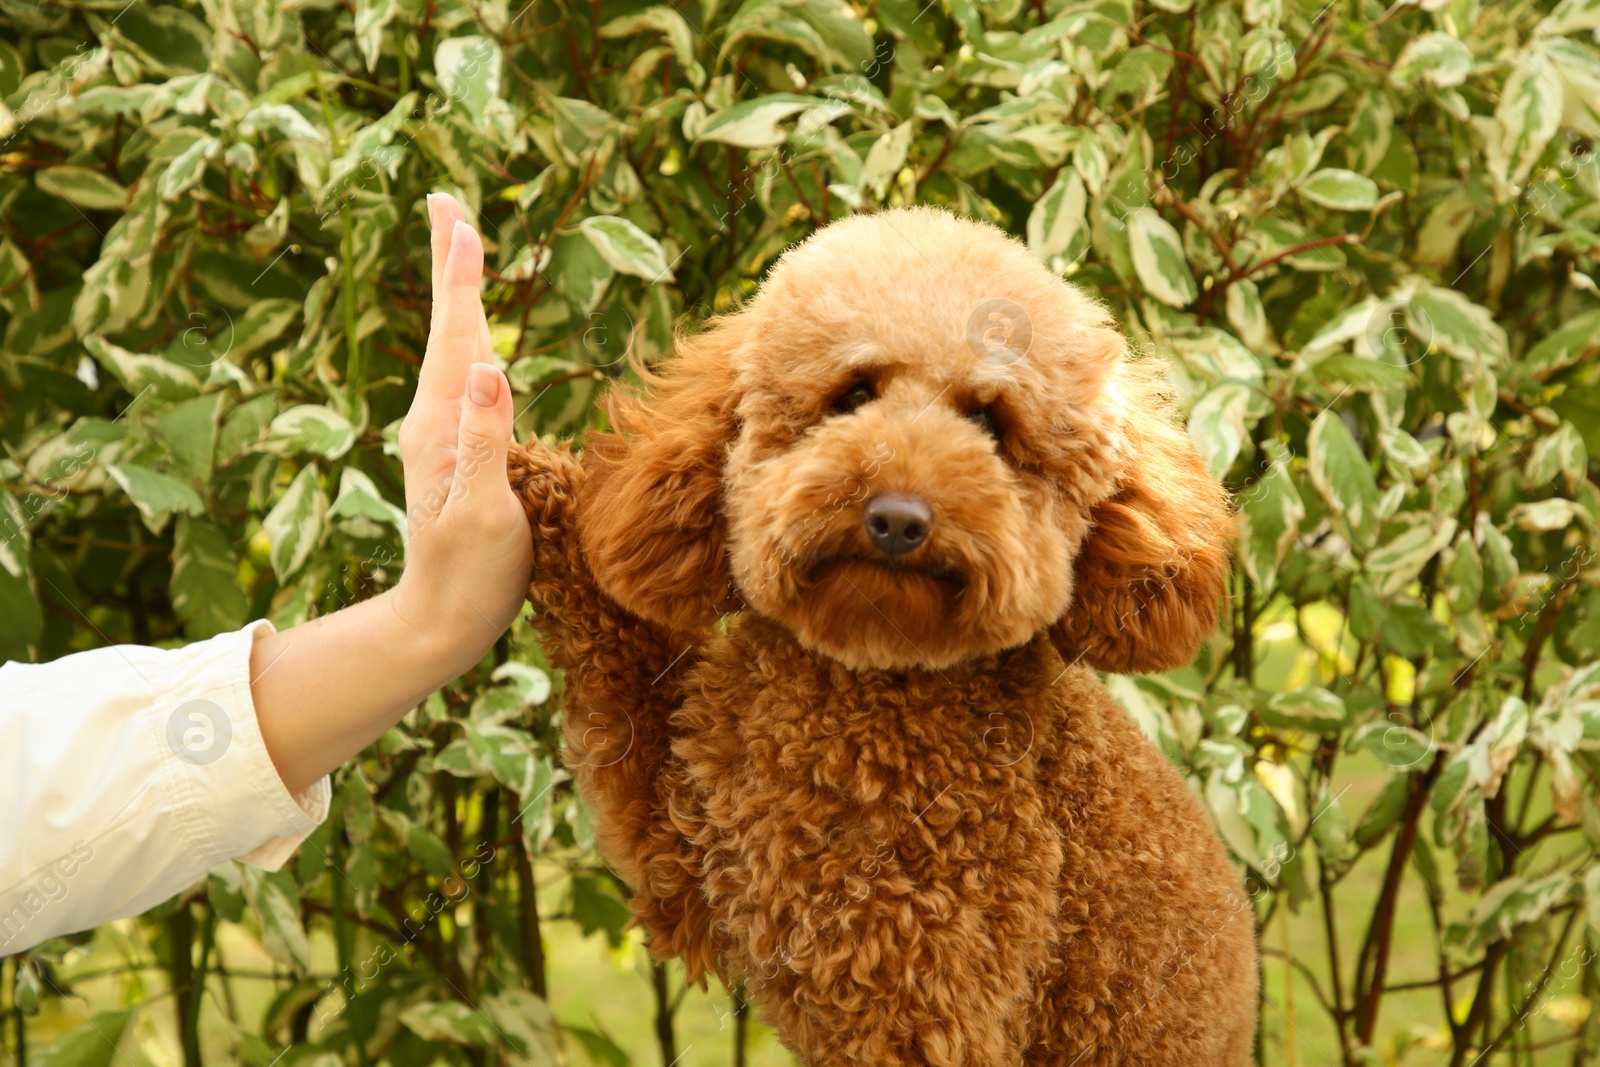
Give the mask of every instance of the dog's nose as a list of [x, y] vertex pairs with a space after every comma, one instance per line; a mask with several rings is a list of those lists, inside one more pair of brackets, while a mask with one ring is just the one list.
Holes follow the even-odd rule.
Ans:
[[864, 522], [868, 535], [875, 547], [886, 554], [899, 555], [915, 549], [927, 539], [933, 520], [933, 514], [928, 504], [919, 497], [897, 492], [885, 492], [872, 497], [864, 507]]

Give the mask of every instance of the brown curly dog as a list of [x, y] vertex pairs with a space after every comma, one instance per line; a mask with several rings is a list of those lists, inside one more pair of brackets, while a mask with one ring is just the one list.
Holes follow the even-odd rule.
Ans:
[[611, 395], [612, 432], [590, 436], [580, 457], [536, 444], [513, 452], [512, 478], [533, 524], [537, 560], [530, 594], [554, 664], [567, 671], [567, 760], [598, 819], [603, 854], [635, 892], [630, 905], [656, 957], [682, 956], [690, 976], [742, 980], [785, 1043], [810, 1065], [1110, 1065], [1221, 1067], [1249, 1062], [1258, 1001], [1252, 907], [1199, 802], [1092, 673], [1161, 670], [1188, 663], [1215, 621], [1227, 574], [1228, 505], [1184, 433], [1171, 424], [1156, 372], [1132, 362], [1105, 312], [998, 230], [927, 208], [849, 217], [783, 255], [748, 306], [684, 341], [651, 388]]

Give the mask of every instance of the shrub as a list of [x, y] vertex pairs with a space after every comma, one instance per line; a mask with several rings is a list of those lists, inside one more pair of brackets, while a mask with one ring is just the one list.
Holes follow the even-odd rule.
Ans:
[[[1265, 956], [1262, 1062], [1587, 1063], [1600, 1056], [1600, 809], [1600, 569], [1596, 569], [1600, 204], [1600, 9], [1593, 0], [1534, 3], [1093, 2], [766, 0], [688, 5], [291, 0], [281, 4], [0, 1], [1, 205], [0, 651], [39, 661], [110, 642], [183, 643], [266, 616], [286, 626], [391, 585], [400, 567], [401, 482], [393, 443], [427, 330], [425, 191], [450, 190], [470, 205], [487, 237], [492, 335], [518, 395], [518, 433], [568, 435], [595, 423], [599, 385], [665, 353], [674, 329], [743, 298], [781, 249], [842, 213], [933, 203], [1013, 230], [1048, 264], [1108, 302], [1141, 348], [1165, 358], [1193, 434], [1240, 504], [1237, 575], [1224, 624], [1193, 668], [1112, 683], [1117, 696], [1203, 795], [1255, 894]], [[11, 1048], [36, 1060], [107, 1063], [106, 1039], [266, 1064], [292, 1046], [292, 1062], [668, 1062], [678, 1054], [676, 972], [653, 971], [654, 1023], [613, 1036], [588, 1013], [610, 989], [555, 990], [570, 961], [545, 952], [562, 923], [629, 949], [619, 891], [597, 864], [592, 827], [556, 758], [560, 690], [521, 623], [474, 671], [424, 704], [338, 779], [335, 813], [283, 873], [228, 867], [132, 924], [51, 942], [10, 964]], [[747, 1014], [735, 993], [728, 1039], [702, 1062], [744, 1062]], [[234, 1001], [254, 952], [265, 1011]], [[157, 1028], [147, 988], [174, 990], [172, 1029]], [[83, 1019], [82, 996], [97, 1015], [44, 1053], [42, 1039]]]

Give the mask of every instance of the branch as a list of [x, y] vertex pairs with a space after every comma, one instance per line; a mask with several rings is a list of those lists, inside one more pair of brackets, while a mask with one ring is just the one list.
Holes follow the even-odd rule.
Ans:
[[[1371, 1044], [1383, 991], [1391, 944], [1394, 916], [1406, 864], [1409, 860], [1430, 790], [1443, 765], [1444, 754], [1441, 750], [1423, 776], [1410, 776], [1410, 790], [1385, 877], [1380, 897], [1359, 956], [1356, 974], [1358, 999], [1355, 1037], [1364, 1044]], [[1361, 995], [1361, 979], [1370, 961], [1370, 973], [1366, 986], [1365, 996]]]
[[1257, 263], [1247, 266], [1239, 277], [1246, 278], [1284, 259], [1302, 252], [1325, 246], [1357, 244], [1361, 243], [1361, 238], [1353, 233], [1316, 239], [1293, 247]]

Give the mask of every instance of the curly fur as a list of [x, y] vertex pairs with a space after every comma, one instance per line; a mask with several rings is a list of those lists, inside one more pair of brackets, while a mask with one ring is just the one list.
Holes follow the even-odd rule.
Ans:
[[[532, 522], [537, 557], [530, 594], [554, 664], [568, 671], [567, 760], [599, 820], [601, 851], [635, 892], [630, 904], [657, 957], [682, 956], [691, 976], [742, 980], [787, 1045], [812, 1065], [1234, 1065], [1249, 1062], [1257, 986], [1252, 908], [1201, 807], [1178, 774], [1112, 701], [1091, 670], [1156, 671], [1188, 662], [1213, 625], [1225, 585], [1230, 519], [1224, 495], [1168, 412], [1155, 369], [1132, 361], [1106, 313], [999, 231], [926, 208], [847, 218], [785, 254], [749, 306], [684, 340], [652, 387], [611, 395], [612, 432], [591, 435], [581, 456], [536, 445], [512, 452], [512, 479]], [[883, 558], [864, 533], [863, 507], [886, 490], [920, 495], [935, 515], [927, 541], [902, 557]], [[871, 385], [871, 401], [842, 414], [829, 406], [858, 381]], [[971, 414], [981, 408], [999, 425], [994, 437]]]

